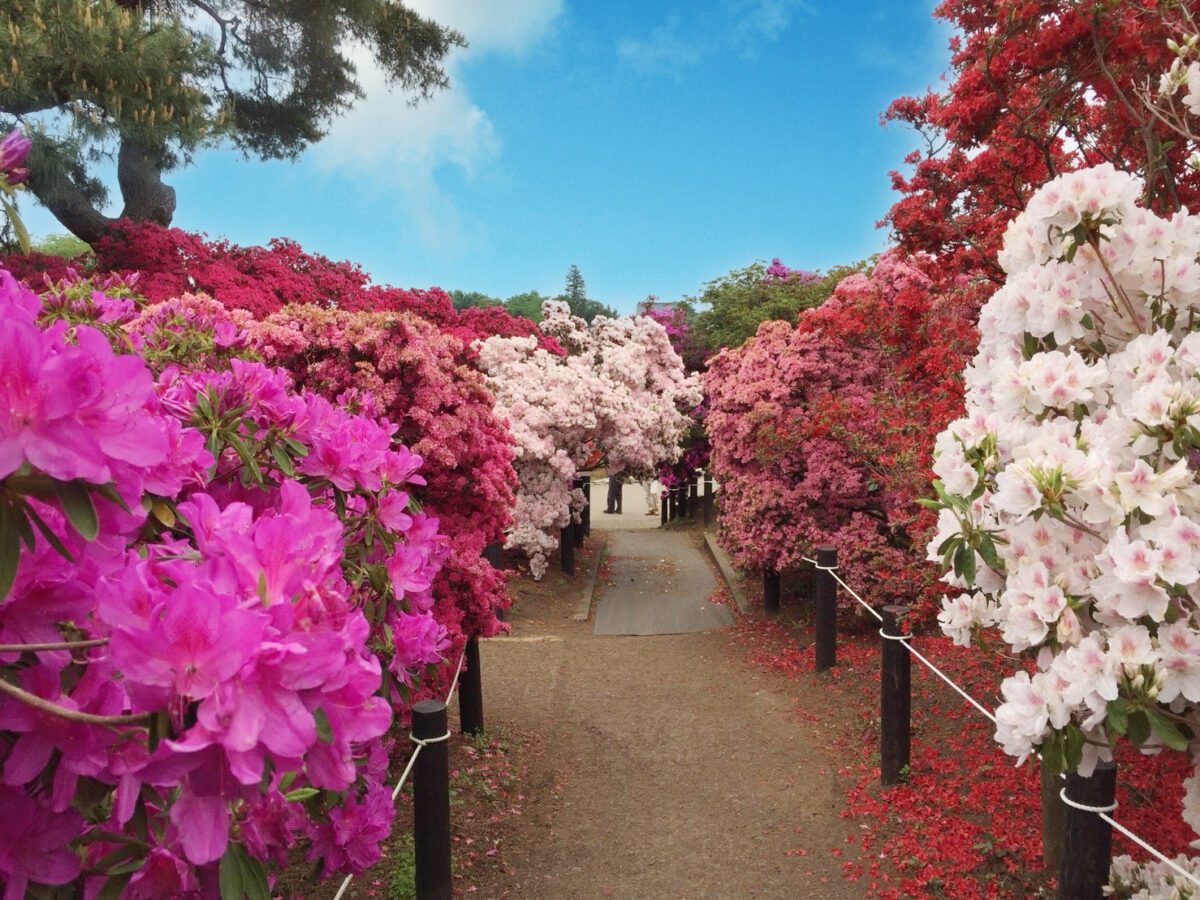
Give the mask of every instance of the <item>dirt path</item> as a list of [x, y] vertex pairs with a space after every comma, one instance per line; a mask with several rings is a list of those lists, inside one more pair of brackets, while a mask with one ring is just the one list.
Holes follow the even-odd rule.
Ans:
[[[863, 889], [841, 880], [839, 859], [828, 851], [845, 845], [848, 825], [838, 814], [840, 799], [833, 776], [837, 765], [806, 739], [805, 724], [796, 718], [788, 682], [743, 667], [740, 651], [727, 631], [635, 637], [592, 635], [592, 623], [572, 621], [577, 597], [519, 604], [512, 614], [512, 637], [485, 642], [481, 649], [487, 718], [537, 734], [542, 750], [530, 775], [526, 811], [509, 837], [502, 883], [484, 886], [487, 896], [531, 898], [861, 898]], [[675, 532], [681, 551], [696, 545], [696, 533]], [[601, 578], [598, 591], [615, 589]]]

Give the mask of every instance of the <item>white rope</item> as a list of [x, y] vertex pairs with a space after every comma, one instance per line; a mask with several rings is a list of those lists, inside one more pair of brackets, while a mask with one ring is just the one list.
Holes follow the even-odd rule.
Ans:
[[[439, 737], [423, 739], [415, 738], [410, 731], [409, 738], [416, 746], [392, 792], [392, 801], [395, 802], [404, 784], [411, 772], [422, 748], [427, 745], [447, 741], [452, 736], [448, 729], [446, 733]], [[457, 687], [465, 655], [466, 648], [465, 643], [457, 664], [455, 673], [444, 704], [449, 705]], [[340, 900], [354, 878], [354, 874], [349, 874], [344, 879], [333, 899]]]
[[806, 557], [801, 557], [802, 561], [811, 564], [819, 570], [829, 572], [842, 588], [865, 609], [879, 621], [883, 621], [882, 615], [876, 610], [846, 583], [840, 576], [837, 571], [837, 566], [823, 566], [814, 559]]
[[1059, 795], [1062, 802], [1068, 806], [1078, 810], [1098, 814], [1108, 813], [1114, 811], [1118, 806], [1116, 799], [1110, 804], [1106, 806], [1092, 806], [1080, 803], [1069, 798], [1066, 792], [1066, 787], [1063, 787], [1060, 791]]
[[[1105, 807], [1094, 807], [1078, 803], [1068, 798], [1064, 787], [1060, 792], [1060, 797], [1065, 804], [1074, 808], [1095, 814], [1138, 846], [1155, 857], [1179, 875], [1200, 887], [1200, 878], [1184, 869], [1173, 860], [1108, 815], [1117, 808], [1117, 802]], [[880, 637], [900, 641], [910, 653], [995, 725], [995, 716], [961, 688], [951, 679], [912, 646], [910, 642], [911, 635], [888, 635], [880, 628]], [[812, 564], [821, 570], [830, 571], [841, 586], [856, 600], [882, 622], [882, 616], [846, 584], [831, 567], [821, 566], [812, 558], [802, 557], [803, 561]]]
[[882, 615], [872, 606], [860, 597], [837, 573], [831, 569], [826, 569], [832, 576], [853, 598], [879, 621], [883, 621]]
[[1200, 887], [1200, 878], [1184, 869], [1174, 861], [1120, 824], [1105, 812], [1097, 812], [1100, 818], [1133, 842], [1156, 857], [1175, 872]]
[[909, 653], [919, 660], [939, 677], [962, 697], [979, 711], [995, 725], [996, 720], [994, 714], [988, 710], [961, 688], [938, 668], [915, 649], [909, 642], [905, 641], [903, 645], [908, 649]]

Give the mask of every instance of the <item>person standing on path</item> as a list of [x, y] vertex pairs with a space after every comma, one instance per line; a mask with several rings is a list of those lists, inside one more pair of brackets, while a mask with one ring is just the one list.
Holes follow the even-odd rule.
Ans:
[[609, 483], [607, 495], [606, 513], [614, 514], [620, 514], [622, 510], [622, 498], [623, 476], [622, 472], [609, 475]]
[[658, 495], [653, 489], [654, 478], [647, 478], [641, 482], [645, 491], [647, 507], [646, 515], [659, 515], [658, 502]]

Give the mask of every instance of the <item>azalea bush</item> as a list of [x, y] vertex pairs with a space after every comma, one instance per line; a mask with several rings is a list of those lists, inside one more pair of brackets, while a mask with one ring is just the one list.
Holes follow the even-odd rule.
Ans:
[[566, 303], [549, 301], [543, 305], [542, 331], [566, 351], [554, 354], [532, 337], [491, 337], [478, 345], [479, 363], [496, 398], [496, 412], [509, 422], [516, 446], [515, 466], [519, 477], [515, 522], [505, 544], [527, 553], [535, 579], [545, 573], [547, 556], [557, 547], [559, 532], [583, 506], [582, 492], [572, 487], [575, 474], [598, 450], [604, 454], [609, 474], [646, 477], [663, 462], [678, 458], [680, 439], [688, 424], [687, 410], [700, 402], [699, 380], [686, 374], [663, 326], [648, 318], [611, 319], [598, 315], [590, 325], [570, 313]]
[[[513, 468], [514, 438], [493, 409], [495, 401], [481, 373], [469, 363], [461, 340], [412, 313], [329, 310], [309, 305], [287, 307], [249, 327], [261, 342], [262, 352], [291, 372], [299, 385], [329, 397], [343, 397], [351, 406], [385, 416], [397, 428], [396, 437], [423, 457], [422, 507], [439, 518], [441, 532], [450, 540], [450, 554], [433, 584], [437, 619], [447, 628], [457, 647], [469, 636], [495, 634], [501, 627], [496, 612], [508, 605], [503, 574], [481, 557], [485, 545], [502, 541], [514, 515], [516, 475]], [[518, 338], [538, 347], [542, 337]]]
[[[396, 437], [424, 458], [422, 504], [441, 522], [441, 531], [450, 539], [451, 553], [434, 582], [435, 612], [457, 647], [467, 636], [493, 634], [501, 627], [495, 612], [507, 605], [503, 576], [480, 558], [485, 545], [502, 540], [511, 520], [516, 477], [512, 468], [512, 443], [505, 426], [492, 412], [493, 400], [474, 364], [473, 341], [494, 335], [529, 336], [553, 353], [562, 349], [528, 320], [498, 309], [455, 311], [449, 297], [439, 289], [407, 290], [372, 284], [361, 267], [308, 253], [292, 241], [275, 239], [268, 247], [244, 247], [149, 223], [127, 223], [96, 245], [95, 278], [122, 278], [153, 303], [167, 304], [177, 317], [173, 327], [185, 331], [188, 310], [203, 305], [222, 333], [240, 329], [253, 336], [254, 350], [262, 359], [287, 369], [299, 385], [333, 400], [340, 396], [354, 409], [385, 416], [398, 429]], [[35, 285], [70, 279], [79, 261], [11, 256]], [[433, 690], [452, 676], [442, 672], [422, 689]]]
[[[1200, 405], [1200, 221], [1185, 211], [1163, 218], [1138, 205], [1146, 187], [1140, 179], [1106, 164], [1062, 176], [1038, 191], [1007, 230], [1000, 259], [1009, 278], [982, 310], [979, 352], [966, 374], [966, 414], [937, 438], [939, 528], [928, 549], [959, 593], [946, 600], [940, 619], [944, 632], [966, 645], [980, 629], [996, 629], [1013, 651], [1037, 659], [1033, 675], [1020, 671], [1003, 681], [995, 735], [1007, 753], [1022, 760], [1037, 751], [1051, 768], [1089, 772], [1123, 739], [1150, 752], [1168, 748], [1195, 754], [1200, 692], [1200, 484], [1195, 476], [1200, 444], [1196, 415]], [[1200, 774], [1185, 781], [1183, 819], [1200, 830]]]
[[288, 851], [300, 847], [326, 873], [361, 870], [376, 860], [393, 815], [385, 775], [392, 704], [404, 704], [414, 679], [441, 659], [450, 642], [431, 612], [433, 579], [448, 551], [435, 519], [418, 510], [409, 492], [422, 486], [421, 458], [394, 440], [395, 426], [294, 388], [286, 372], [252, 360], [251, 336], [186, 299], [141, 311], [121, 283], [62, 285], [42, 300], [0, 271], [0, 695], [0, 874], [8, 898], [37, 886], [76, 883], [86, 892], [132, 897], [209, 896], [221, 892], [267, 896], [266, 862], [284, 863]]
[[779, 571], [798, 565], [824, 543], [837, 547], [843, 575], [860, 589], [884, 591], [888, 596], [913, 602], [915, 615], [922, 616], [935, 579], [908, 564], [913, 549], [922, 545], [934, 522], [915, 502], [926, 490], [932, 436], [961, 410], [960, 369], [975, 338], [953, 294], [938, 293], [923, 270], [931, 261], [886, 253], [869, 274], [856, 273], [844, 279], [824, 305], [800, 313], [795, 326], [783, 321], [763, 322], [753, 338], [712, 358], [703, 379], [710, 403], [705, 422], [712, 445], [712, 469], [721, 486], [720, 538], [738, 564], [749, 569]]

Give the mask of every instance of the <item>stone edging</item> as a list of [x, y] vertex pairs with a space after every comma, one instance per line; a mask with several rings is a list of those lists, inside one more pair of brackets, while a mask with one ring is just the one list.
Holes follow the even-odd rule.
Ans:
[[592, 600], [599, 569], [607, 539], [606, 533], [602, 538], [596, 552], [594, 561], [576, 613], [572, 617], [574, 621], [583, 622], [589, 618]]
[[719, 546], [711, 532], [705, 531], [704, 536], [705, 544], [716, 563], [736, 603], [738, 609], [741, 614], [746, 614], [749, 609], [748, 599], [739, 586], [738, 574], [726, 552]]

